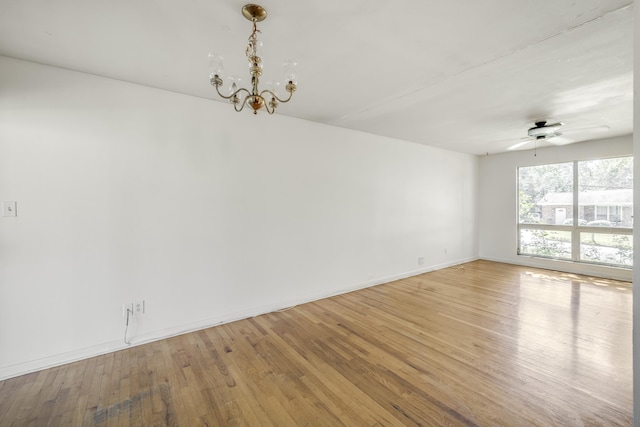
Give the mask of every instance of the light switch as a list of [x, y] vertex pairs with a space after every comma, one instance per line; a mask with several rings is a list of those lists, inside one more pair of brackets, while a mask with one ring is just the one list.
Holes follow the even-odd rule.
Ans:
[[3, 217], [13, 217], [17, 216], [16, 203], [15, 201], [5, 201], [2, 203]]

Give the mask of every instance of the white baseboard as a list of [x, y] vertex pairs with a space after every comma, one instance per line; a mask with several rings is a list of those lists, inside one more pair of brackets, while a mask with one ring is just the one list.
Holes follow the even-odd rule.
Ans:
[[473, 257], [429, 266], [349, 286], [339, 290], [324, 294], [319, 294], [302, 299], [282, 301], [277, 304], [253, 307], [245, 310], [199, 321], [185, 324], [170, 328], [136, 336], [131, 339], [131, 344], [127, 345], [121, 340], [108, 342], [93, 346], [4, 367], [0, 367], [0, 381], [10, 378], [113, 352], [140, 345], [204, 329], [222, 324], [244, 319], [331, 297], [378, 285], [476, 260], [478, 257]]

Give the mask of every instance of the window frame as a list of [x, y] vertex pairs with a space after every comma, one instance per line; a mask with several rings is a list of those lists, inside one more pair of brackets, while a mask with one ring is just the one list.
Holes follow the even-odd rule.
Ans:
[[[516, 212], [517, 234], [517, 256], [548, 259], [598, 265], [609, 267], [633, 270], [633, 265], [615, 264], [582, 259], [581, 248], [581, 233], [587, 233], [617, 235], [633, 236], [633, 227], [608, 227], [579, 225], [580, 212], [579, 197], [579, 164], [586, 160], [574, 160], [538, 165], [522, 166], [517, 168], [517, 195], [516, 199], [517, 207]], [[521, 223], [520, 202], [521, 189], [520, 174], [520, 169], [541, 166], [571, 163], [573, 170], [573, 181], [572, 190], [573, 194], [572, 217], [572, 225]], [[536, 230], [566, 232], [571, 232], [571, 258], [566, 258], [527, 253], [522, 252], [522, 230]], [[596, 205], [594, 205], [594, 220], [598, 217], [598, 207], [606, 207], [607, 213], [607, 221], [609, 221], [612, 205]], [[634, 156], [625, 155], [611, 158], [626, 158]], [[591, 160], [607, 160], [605, 158]], [[632, 207], [632, 218], [633, 216], [633, 205]], [[617, 207], [620, 212], [621, 207]]]

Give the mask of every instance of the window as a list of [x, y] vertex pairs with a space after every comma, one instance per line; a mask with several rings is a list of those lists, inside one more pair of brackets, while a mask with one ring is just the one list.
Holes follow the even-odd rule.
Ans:
[[523, 255], [592, 263], [623, 267], [632, 267], [633, 250], [632, 241], [633, 213], [633, 157], [622, 157], [618, 158], [581, 161], [518, 168], [518, 253]]

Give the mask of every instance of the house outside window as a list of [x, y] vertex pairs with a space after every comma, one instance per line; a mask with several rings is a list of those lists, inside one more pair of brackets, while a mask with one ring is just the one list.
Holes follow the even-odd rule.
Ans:
[[621, 157], [617, 158], [562, 163], [518, 168], [519, 205], [518, 214], [518, 254], [523, 255], [632, 268], [633, 251], [632, 242], [633, 212], [633, 157]]

